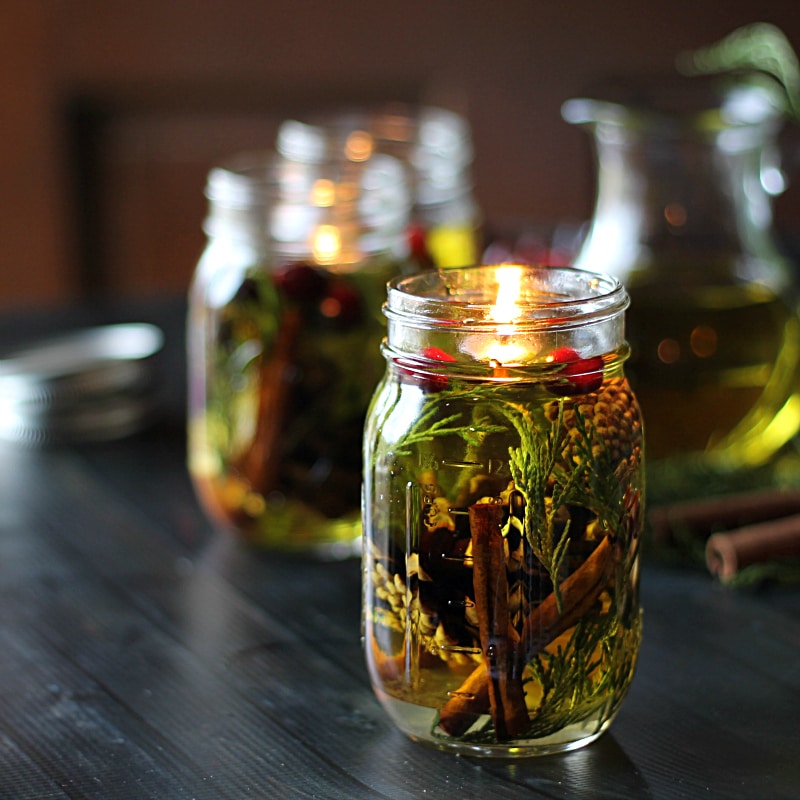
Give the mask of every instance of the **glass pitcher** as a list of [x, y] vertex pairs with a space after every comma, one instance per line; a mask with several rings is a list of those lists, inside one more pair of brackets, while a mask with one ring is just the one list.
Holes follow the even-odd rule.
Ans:
[[772, 199], [785, 188], [776, 143], [782, 124], [781, 94], [765, 81], [678, 77], [641, 86], [616, 84], [593, 96], [566, 101], [561, 111], [566, 121], [583, 126], [593, 137], [597, 174], [594, 214], [575, 266], [613, 274], [623, 281], [632, 299], [627, 328], [632, 350], [628, 371], [648, 421], [648, 472], [654, 499], [660, 492], [690, 494], [688, 466], [722, 475], [767, 464], [800, 429], [800, 328], [793, 268], [777, 247], [772, 225]]

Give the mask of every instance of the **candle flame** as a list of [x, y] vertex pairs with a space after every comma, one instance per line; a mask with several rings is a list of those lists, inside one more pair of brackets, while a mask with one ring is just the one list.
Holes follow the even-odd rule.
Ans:
[[312, 236], [312, 252], [316, 261], [321, 264], [329, 264], [335, 261], [339, 257], [342, 247], [341, 234], [337, 226], [329, 224], [318, 225]]
[[529, 352], [527, 347], [519, 343], [512, 340], [500, 340], [491, 344], [487, 355], [490, 355], [490, 366], [497, 370], [504, 365], [508, 365], [516, 363], [523, 359]]
[[311, 189], [311, 204], [317, 207], [330, 207], [334, 205], [336, 198], [336, 186], [334, 182], [328, 179], [321, 178], [316, 180]]
[[490, 309], [488, 315], [490, 319], [498, 323], [496, 330], [499, 338], [492, 342], [483, 354], [498, 373], [503, 364], [515, 363], [524, 357], [528, 352], [526, 347], [514, 338], [516, 327], [513, 323], [520, 315], [521, 310], [518, 301], [520, 297], [523, 268], [518, 266], [502, 266], [497, 271], [498, 289], [495, 303]]
[[356, 130], [348, 135], [344, 151], [347, 158], [354, 162], [363, 162], [368, 160], [372, 155], [374, 147], [373, 137], [367, 131]]
[[496, 301], [489, 311], [489, 318], [499, 323], [511, 323], [519, 316], [520, 310], [518, 302], [520, 296], [521, 282], [523, 271], [521, 267], [515, 266], [505, 266], [499, 268], [497, 272], [498, 286]]

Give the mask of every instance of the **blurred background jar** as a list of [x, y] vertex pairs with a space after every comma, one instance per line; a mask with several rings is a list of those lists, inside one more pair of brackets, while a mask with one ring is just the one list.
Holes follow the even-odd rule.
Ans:
[[198, 265], [190, 292], [188, 331], [189, 393], [188, 467], [202, 505], [213, 521], [255, 545], [332, 557], [355, 555], [360, 549], [360, 480], [362, 427], [370, 396], [383, 368], [378, 346], [385, 330], [380, 311], [387, 280], [407, 268], [411, 198], [403, 164], [395, 157], [375, 151], [369, 134], [355, 129], [344, 140], [298, 123], [288, 123], [281, 128], [278, 152], [239, 157], [209, 173], [207, 188], [209, 210], [205, 225], [208, 243]]
[[381, 310], [388, 279], [434, 266], [453, 267], [475, 262], [479, 245], [480, 217], [471, 179], [472, 147], [469, 127], [459, 115], [445, 109], [395, 106], [335, 114], [310, 121], [285, 120], [270, 152], [238, 155], [208, 175], [207, 246], [198, 264], [190, 294], [188, 334], [189, 386], [188, 466], [201, 503], [214, 522], [255, 545], [334, 558], [360, 554], [361, 443], [367, 406], [385, 366], [379, 350], [386, 326]]
[[[437, 108], [424, 108], [418, 116], [416, 123], [416, 136], [407, 158], [412, 166], [411, 177], [414, 187], [412, 250], [418, 258], [426, 254], [435, 266], [445, 268], [478, 264], [482, 241], [482, 214], [475, 195], [472, 170], [474, 154], [470, 130], [465, 118], [451, 111]], [[415, 242], [413, 234], [421, 238]]]
[[478, 263], [482, 246], [482, 214], [476, 195], [472, 170], [474, 151], [470, 127], [465, 118], [452, 110], [431, 106], [414, 107], [403, 104], [390, 104], [371, 109], [357, 109], [314, 118], [307, 122], [289, 121], [282, 126], [277, 145], [279, 151], [289, 159], [304, 158], [301, 141], [321, 137], [344, 144], [354, 130], [367, 134], [375, 152], [393, 156], [403, 164], [411, 194], [411, 214], [408, 232], [408, 245], [413, 264], [417, 269], [459, 267]]
[[566, 101], [561, 112], [568, 122], [583, 126], [592, 135], [597, 169], [596, 201], [589, 229], [575, 260], [576, 267], [614, 274], [623, 281], [632, 299], [627, 321], [632, 353], [628, 368], [648, 426], [648, 486], [652, 502], [710, 491], [709, 476], [719, 477], [722, 482], [769, 463], [800, 430], [800, 335], [795, 268], [779, 250], [772, 227], [772, 199], [786, 187], [778, 146], [787, 97], [780, 84], [765, 75], [733, 74], [691, 77], [676, 75], [670, 80], [610, 83], [595, 94]]

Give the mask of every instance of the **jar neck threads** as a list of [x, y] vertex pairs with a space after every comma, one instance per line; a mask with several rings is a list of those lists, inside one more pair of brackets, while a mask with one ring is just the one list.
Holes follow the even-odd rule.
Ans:
[[[569, 348], [582, 358], [602, 356], [624, 360], [628, 353], [624, 337], [624, 313], [630, 301], [624, 288], [614, 277], [570, 268], [501, 265], [474, 267], [423, 273], [390, 281], [384, 312], [389, 323], [384, 355], [395, 360], [409, 360], [421, 368], [429, 367], [439, 371], [457, 370], [469, 376], [486, 374], [508, 378], [529, 380], [552, 366], [548, 357], [560, 348]], [[509, 306], [502, 307], [505, 281], [513, 279], [516, 295]]]
[[279, 259], [307, 261], [333, 271], [350, 271], [360, 268], [365, 261], [384, 253], [394, 259], [403, 258], [407, 253], [406, 234], [410, 221], [410, 200], [403, 167], [393, 157], [381, 155], [364, 163], [333, 161], [318, 163], [292, 161], [273, 152], [241, 155], [210, 171], [206, 190], [209, 206], [204, 228], [208, 238], [240, 239], [259, 242]]

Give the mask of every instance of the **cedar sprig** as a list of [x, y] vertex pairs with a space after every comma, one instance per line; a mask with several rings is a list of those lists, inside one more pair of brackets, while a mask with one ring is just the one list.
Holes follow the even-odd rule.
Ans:
[[490, 433], [500, 432], [504, 430], [504, 426], [487, 425], [479, 429], [474, 425], [460, 425], [454, 424], [460, 420], [462, 415], [458, 413], [436, 420], [435, 418], [439, 404], [428, 401], [430, 408], [422, 414], [411, 429], [404, 435], [400, 446], [395, 451], [396, 455], [406, 457], [411, 455], [410, 448], [415, 445], [430, 442], [439, 437], [451, 435], [456, 435], [465, 440], [468, 444], [475, 441], [477, 437], [484, 436]]
[[569, 493], [573, 483], [569, 478], [564, 486], [554, 485], [550, 497], [548, 489], [551, 478], [563, 447], [562, 408], [557, 419], [545, 432], [537, 428], [529, 412], [522, 406], [506, 403], [500, 409], [519, 434], [519, 446], [509, 448], [509, 465], [515, 489], [524, 498], [523, 527], [526, 539], [533, 553], [543, 566], [553, 584], [558, 608], [562, 609], [559, 574], [569, 545], [570, 521], [563, 526], [557, 525], [555, 516], [561, 506], [563, 493]]
[[[605, 661], [612, 664], [618, 661], [610, 650], [629, 646], [628, 636], [638, 637], [638, 631], [622, 631], [615, 615], [599, 613], [591, 618], [583, 618], [575, 627], [568, 641], [551, 652], [546, 650], [539, 653], [530, 665], [543, 690], [542, 700], [528, 735], [537, 736], [547, 735], [585, 718], [594, 709], [602, 707], [611, 698], [617, 698], [628, 677], [629, 664], [627, 659], [622, 660], [623, 670], [605, 670], [595, 671]], [[607, 709], [603, 716], [603, 722], [610, 716], [611, 709]]]
[[603, 527], [613, 535], [619, 532], [624, 512], [624, 495], [632, 465], [627, 461], [619, 462], [613, 455], [605, 439], [594, 435], [594, 426], [576, 406], [574, 412], [574, 426], [578, 434], [571, 438], [572, 457], [569, 472], [565, 468], [564, 460], [555, 470], [556, 480], [577, 489], [577, 497], [566, 500], [584, 506], [595, 514]]

